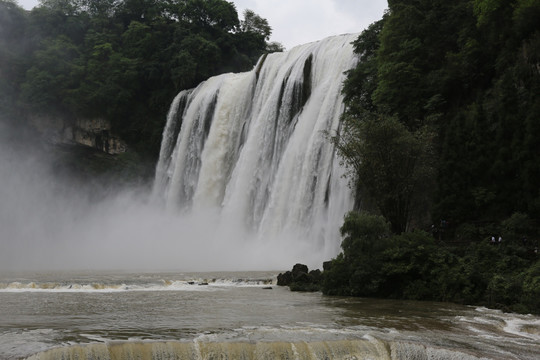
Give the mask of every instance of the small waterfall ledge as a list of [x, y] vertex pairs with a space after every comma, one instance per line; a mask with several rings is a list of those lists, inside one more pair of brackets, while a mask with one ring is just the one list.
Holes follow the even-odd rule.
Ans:
[[236, 343], [222, 342], [218, 343], [198, 342], [140, 342], [79, 345], [52, 349], [30, 356], [26, 360], [54, 360], [58, 359], [97, 360], [186, 360], [219, 359], [270, 360], [278, 359], [289, 360], [316, 360], [331, 359], [335, 360], [370, 359], [398, 360], [403, 359], [471, 360], [479, 358], [457, 349], [447, 349], [406, 342], [388, 342], [371, 338], [369, 339], [322, 341], [312, 342], [278, 342]]

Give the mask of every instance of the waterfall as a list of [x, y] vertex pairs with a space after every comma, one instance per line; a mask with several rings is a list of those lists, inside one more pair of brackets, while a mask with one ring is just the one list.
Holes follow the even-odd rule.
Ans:
[[244, 359], [248, 360], [285, 359], [297, 360], [301, 359], [310, 360], [335, 359], [369, 359], [400, 360], [404, 359], [469, 360], [479, 360], [476, 356], [467, 353], [462, 349], [447, 349], [410, 342], [388, 341], [376, 339], [369, 335], [369, 339], [304, 342], [270, 342], [242, 343], [228, 342], [212, 343], [195, 341], [191, 342], [120, 342], [105, 344], [95, 344], [68, 346], [52, 349], [30, 356], [26, 360], [46, 360], [67, 359], [90, 360], [134, 360], [138, 359], [161, 360]]
[[225, 239], [231, 237], [271, 244], [285, 251], [293, 247], [298, 249], [298, 253], [311, 252], [316, 266], [338, 253], [340, 240], [339, 231], [344, 215], [352, 206], [352, 195], [328, 135], [338, 130], [343, 107], [341, 91], [346, 71], [354, 66], [356, 60], [351, 43], [358, 35], [353, 34], [333, 37], [294, 48], [288, 52], [271, 54], [262, 57], [253, 71], [236, 74], [226, 74], [210, 78], [192, 90], [181, 92], [172, 103], [163, 136], [153, 192], [169, 209], [175, 209], [185, 213], [215, 213], [217, 234]]

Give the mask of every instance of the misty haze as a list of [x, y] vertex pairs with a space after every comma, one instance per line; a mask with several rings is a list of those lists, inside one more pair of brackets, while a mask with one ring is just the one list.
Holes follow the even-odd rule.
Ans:
[[[231, 229], [227, 238], [219, 228], [219, 212], [210, 210], [199, 214], [188, 214], [173, 210], [165, 210], [162, 204], [152, 201], [149, 185], [131, 188], [112, 184], [104, 178], [106, 186], [99, 184], [75, 184], [66, 176], [55, 173], [54, 164], [54, 153], [37, 148], [35, 143], [26, 144], [18, 142], [16, 148], [2, 143], [0, 154], [0, 223], [2, 243], [0, 255], [0, 271], [25, 270], [177, 270], [188, 271], [277, 269], [287, 267], [301, 255], [288, 245], [286, 254], [278, 250], [279, 245], [260, 242], [241, 230]], [[267, 256], [273, 253], [275, 257]]]

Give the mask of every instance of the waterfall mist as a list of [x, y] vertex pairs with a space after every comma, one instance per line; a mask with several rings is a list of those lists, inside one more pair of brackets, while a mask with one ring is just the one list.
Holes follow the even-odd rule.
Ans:
[[[101, 189], [76, 187], [67, 179], [55, 175], [50, 164], [51, 159], [39, 153], [19, 153], [0, 146], [0, 271], [21, 270], [175, 270], [187, 271], [287, 269], [294, 262], [302, 258], [302, 253], [309, 254], [308, 243], [304, 248], [287, 245], [287, 253], [280, 253], [284, 246], [256, 241], [247, 241], [245, 232], [229, 227], [226, 236], [215, 227], [219, 220], [219, 214], [212, 210], [181, 214], [166, 209], [151, 201], [147, 188]], [[96, 201], [96, 191], [102, 192]]]
[[40, 152], [15, 150], [0, 143], [0, 270], [50, 270], [65, 269], [219, 271], [233, 270], [283, 270], [300, 261], [316, 269], [339, 251], [339, 227], [352, 199], [334, 150], [325, 134], [338, 130], [342, 105], [340, 92], [344, 74], [355, 62], [350, 43], [357, 35], [344, 35], [295, 48], [286, 53], [268, 55], [251, 73], [225, 74], [208, 80], [195, 89], [180, 93], [172, 105], [164, 135], [153, 188], [100, 188], [75, 186], [70, 180], [55, 174], [49, 158]]

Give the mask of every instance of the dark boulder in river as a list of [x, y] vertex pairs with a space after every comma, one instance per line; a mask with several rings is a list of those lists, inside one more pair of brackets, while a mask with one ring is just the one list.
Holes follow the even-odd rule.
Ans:
[[314, 270], [310, 271], [306, 265], [297, 263], [293, 267], [292, 271], [287, 271], [284, 273], [280, 273], [277, 278], [277, 286], [289, 286], [291, 291], [307, 291], [312, 292], [320, 290], [320, 285], [322, 278], [322, 274], [320, 270]]

